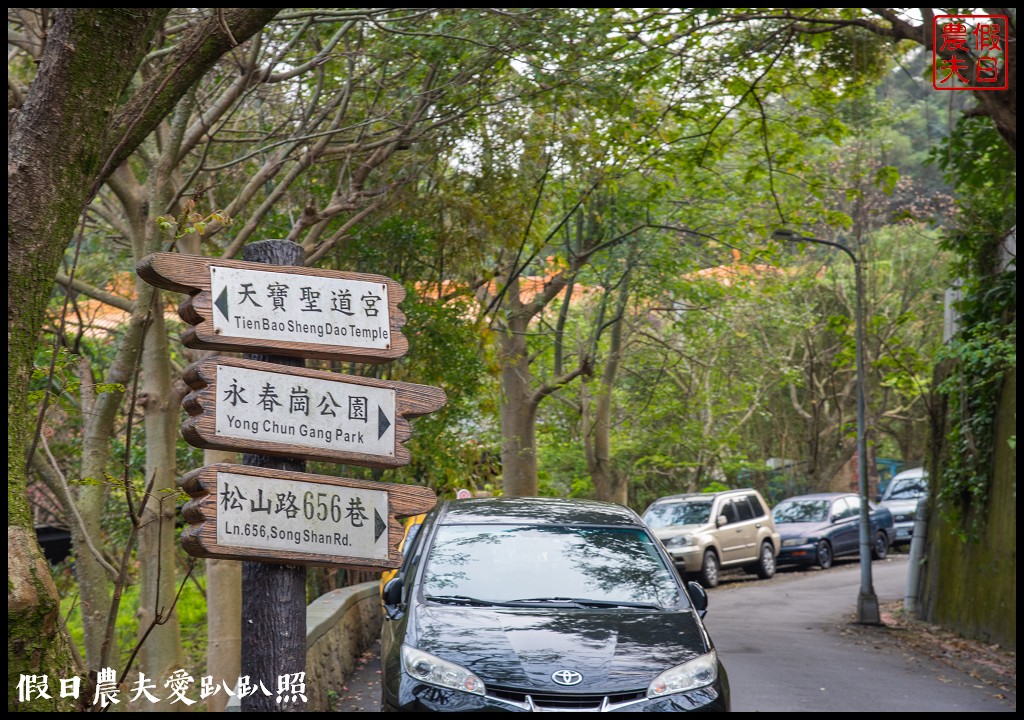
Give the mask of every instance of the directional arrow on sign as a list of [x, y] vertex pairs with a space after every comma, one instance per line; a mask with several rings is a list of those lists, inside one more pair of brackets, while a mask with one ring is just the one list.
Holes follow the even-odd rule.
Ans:
[[239, 358], [209, 357], [188, 367], [183, 376], [192, 391], [182, 403], [190, 415], [181, 428], [184, 439], [196, 447], [237, 451], [310, 460], [322, 460], [380, 468], [408, 465], [412, 457], [403, 444], [412, 434], [408, 419], [439, 410], [446, 402], [445, 392], [437, 387], [355, 376]]
[[230, 320], [230, 316], [228, 312], [228, 289], [225, 287], [219, 295], [215, 303], [216, 308], [218, 309], [225, 320]]

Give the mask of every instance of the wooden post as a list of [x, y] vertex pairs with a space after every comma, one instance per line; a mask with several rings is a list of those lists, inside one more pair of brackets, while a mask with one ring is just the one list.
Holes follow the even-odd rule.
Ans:
[[[306, 567], [247, 561], [242, 565], [242, 591], [241, 672], [256, 690], [240, 700], [242, 712], [304, 711], [307, 704], [300, 699], [279, 703], [278, 678], [282, 676], [293, 677], [306, 671]], [[304, 252], [300, 245], [283, 240], [268, 240], [244, 245], [243, 260], [276, 265], [303, 266]], [[304, 472], [306, 461], [245, 453], [241, 459], [244, 465]], [[304, 365], [304, 359], [279, 355], [245, 354], [246, 358], [296, 367]]]

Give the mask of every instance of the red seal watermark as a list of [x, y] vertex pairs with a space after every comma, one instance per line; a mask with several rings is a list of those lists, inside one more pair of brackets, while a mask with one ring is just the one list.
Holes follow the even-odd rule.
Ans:
[[932, 68], [933, 88], [940, 90], [1006, 90], [1009, 86], [1007, 56], [1009, 51], [1008, 38], [1008, 18], [1004, 15], [936, 15], [933, 20]]

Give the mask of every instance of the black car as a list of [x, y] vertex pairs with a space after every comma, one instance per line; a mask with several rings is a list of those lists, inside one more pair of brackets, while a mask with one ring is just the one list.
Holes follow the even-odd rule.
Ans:
[[702, 621], [708, 597], [698, 583], [683, 584], [660, 542], [632, 510], [613, 503], [551, 498], [496, 498], [443, 501], [428, 515], [397, 576], [386, 585], [383, 594], [386, 617], [381, 633], [382, 711], [653, 711], [730, 710], [728, 677]]
[[[779, 565], [818, 565], [824, 569], [830, 568], [835, 557], [860, 555], [860, 497], [854, 493], [818, 493], [787, 498], [773, 507], [772, 516], [782, 540], [781, 552], [775, 562]], [[885, 559], [895, 538], [893, 517], [889, 510], [869, 503], [869, 539], [871, 555], [875, 559]]]

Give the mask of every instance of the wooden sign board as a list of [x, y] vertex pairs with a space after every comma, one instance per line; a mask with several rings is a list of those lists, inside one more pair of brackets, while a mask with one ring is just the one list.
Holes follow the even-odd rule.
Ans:
[[401, 330], [406, 318], [397, 305], [406, 297], [402, 285], [385, 276], [221, 259], [175, 253], [154, 253], [137, 263], [138, 275], [151, 285], [191, 295], [179, 305], [179, 316], [192, 326], [181, 335], [184, 346], [195, 348], [374, 363], [382, 363], [405, 355], [409, 345]]
[[243, 465], [216, 464], [188, 473], [180, 483], [191, 498], [181, 512], [190, 525], [181, 533], [181, 545], [191, 556], [269, 562], [285, 564], [384, 570], [399, 567], [403, 559], [398, 549], [404, 530], [396, 518], [424, 513], [433, 507], [437, 498], [430, 488], [301, 473]]
[[402, 443], [412, 435], [408, 419], [441, 409], [447, 400], [444, 391], [437, 387], [374, 379], [239, 358], [211, 357], [190, 365], [184, 373], [185, 382], [194, 390], [182, 402], [190, 416], [181, 429], [185, 440], [195, 447], [230, 450], [308, 460], [320, 460], [380, 468], [408, 465], [412, 457]]

